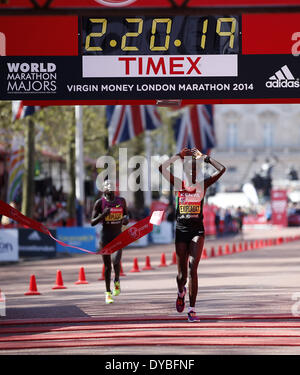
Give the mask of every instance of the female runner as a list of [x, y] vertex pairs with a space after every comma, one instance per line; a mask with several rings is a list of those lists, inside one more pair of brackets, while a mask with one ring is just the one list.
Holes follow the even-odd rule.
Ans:
[[[178, 273], [176, 278], [178, 289], [178, 293], [176, 301], [176, 308], [178, 312], [183, 312], [185, 305], [186, 286], [188, 271], [188, 260], [189, 262], [189, 296], [188, 321], [193, 322], [199, 321], [195, 309], [196, 299], [198, 291], [198, 278], [197, 271], [203, 248], [205, 237], [205, 231], [203, 223], [203, 204], [204, 198], [207, 188], [217, 181], [227, 169], [224, 166], [209, 156], [203, 154], [196, 148], [192, 149], [184, 148], [180, 153], [175, 155], [160, 165], [159, 169], [162, 174], [175, 188], [178, 191], [176, 199], [176, 226], [175, 243]], [[186, 173], [187, 181], [184, 181], [169, 172], [168, 167], [178, 160], [182, 160], [184, 167], [184, 171], [188, 169], [188, 173]], [[200, 174], [199, 167], [202, 161], [213, 166], [217, 171], [209, 177], [202, 178], [201, 182], [196, 176]]]

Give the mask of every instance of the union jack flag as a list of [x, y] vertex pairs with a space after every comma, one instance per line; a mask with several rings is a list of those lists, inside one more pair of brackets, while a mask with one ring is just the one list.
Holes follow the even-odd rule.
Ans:
[[38, 106], [26, 106], [23, 101], [13, 101], [12, 104], [12, 120], [15, 121], [19, 119], [21, 119], [27, 116], [32, 115], [38, 110], [42, 107]]
[[207, 155], [216, 144], [213, 119], [213, 109], [212, 105], [194, 105], [185, 108], [183, 114], [175, 123], [175, 134], [177, 149], [177, 153], [185, 147], [192, 148], [196, 147], [200, 151]]
[[116, 106], [107, 106], [106, 109], [107, 123], [109, 139], [109, 146], [111, 146], [131, 139], [146, 130], [153, 130], [161, 126], [161, 119], [156, 107], [157, 106], [147, 105], [134, 106], [128, 105], [118, 105]]

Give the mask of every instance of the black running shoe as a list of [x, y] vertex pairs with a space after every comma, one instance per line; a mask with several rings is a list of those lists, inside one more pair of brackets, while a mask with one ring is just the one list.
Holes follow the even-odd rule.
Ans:
[[179, 311], [179, 313], [183, 312], [183, 311], [185, 307], [185, 301], [186, 287], [184, 287], [183, 294], [184, 292], [183, 297], [177, 296], [176, 305], [176, 309], [178, 313]]

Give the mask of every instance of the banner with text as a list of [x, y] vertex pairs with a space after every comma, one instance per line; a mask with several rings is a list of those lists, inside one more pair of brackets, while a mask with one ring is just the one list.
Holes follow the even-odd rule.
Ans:
[[114, 64], [104, 62], [118, 57], [83, 56], [84, 60], [79, 56], [58, 56], [48, 57], [44, 56], [12, 57], [4, 56], [0, 58], [0, 100], [79, 100], [83, 101], [94, 100], [152, 100], [161, 99], [208, 100], [262, 99], [299, 98], [300, 90], [300, 69], [299, 58], [292, 55], [215, 55], [214, 61], [221, 61], [217, 67], [212, 61], [210, 56], [180, 60], [180, 56], [172, 61], [170, 56], [151, 57], [124, 57], [117, 69]]
[[287, 191], [285, 190], [272, 190], [271, 193], [271, 198], [272, 220], [272, 224], [275, 225], [287, 226], [287, 210], [288, 206]]

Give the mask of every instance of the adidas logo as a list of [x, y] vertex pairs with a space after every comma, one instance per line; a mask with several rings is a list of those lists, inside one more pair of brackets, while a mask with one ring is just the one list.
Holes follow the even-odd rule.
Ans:
[[42, 240], [38, 232], [35, 231], [31, 233], [28, 237], [29, 240], [36, 241], [40, 241]]
[[300, 86], [299, 78], [295, 79], [295, 78], [291, 72], [287, 65], [285, 65], [279, 69], [274, 75], [272, 75], [266, 83], [266, 87], [269, 88], [299, 88]]

